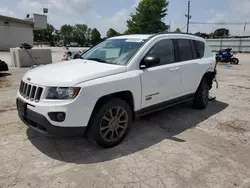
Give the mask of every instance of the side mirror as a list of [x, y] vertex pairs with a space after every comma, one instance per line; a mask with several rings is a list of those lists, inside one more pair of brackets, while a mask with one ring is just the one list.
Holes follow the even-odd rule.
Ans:
[[155, 56], [149, 55], [151, 56], [146, 56], [143, 60], [140, 67], [141, 69], [145, 69], [146, 68], [155, 66], [159, 64], [160, 62], [160, 58]]

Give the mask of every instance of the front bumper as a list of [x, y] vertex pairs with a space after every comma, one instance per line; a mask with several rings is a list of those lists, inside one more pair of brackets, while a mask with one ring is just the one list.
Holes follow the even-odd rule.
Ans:
[[[62, 127], [56, 126], [52, 124], [48, 121], [46, 117], [41, 114], [40, 114], [29, 109], [27, 107], [23, 109], [22, 108], [18, 102], [19, 99], [17, 99], [17, 105], [18, 114], [21, 120], [28, 126], [32, 129], [44, 135], [49, 136], [49, 135], [56, 136], [84, 136], [85, 131], [86, 127]], [[28, 105], [24, 103], [26, 102], [21, 101], [24, 105]]]

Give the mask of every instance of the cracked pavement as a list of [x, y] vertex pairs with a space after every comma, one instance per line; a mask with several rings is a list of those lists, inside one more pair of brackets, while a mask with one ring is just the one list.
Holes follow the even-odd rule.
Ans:
[[215, 101], [210, 102], [208, 108], [203, 111], [192, 109], [190, 103], [183, 104], [152, 114], [134, 122], [131, 130], [125, 141], [116, 147], [109, 149], [102, 149], [82, 138], [50, 138], [44, 137], [27, 128], [18, 118], [15, 105], [15, 96], [22, 76], [28, 69], [11, 68], [10, 75], [6, 74], [0, 78], [0, 188], [25, 188], [29, 187], [40, 188], [71, 188], [75, 187], [94, 188], [168, 188], [196, 187], [201, 188], [232, 188], [230, 187], [250, 188], [250, 86], [250, 70], [249, 55], [239, 53], [240, 64], [229, 69], [221, 63], [218, 67], [218, 72], [219, 89], [212, 89], [211, 95], [217, 97]]

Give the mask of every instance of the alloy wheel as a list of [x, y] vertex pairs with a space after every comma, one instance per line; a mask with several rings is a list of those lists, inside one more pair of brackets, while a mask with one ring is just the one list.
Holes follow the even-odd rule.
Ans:
[[117, 106], [108, 110], [104, 115], [101, 122], [100, 127], [100, 133], [102, 138], [107, 142], [115, 142], [121, 138], [124, 134], [128, 126], [128, 114], [126, 110], [122, 107], [121, 106]]

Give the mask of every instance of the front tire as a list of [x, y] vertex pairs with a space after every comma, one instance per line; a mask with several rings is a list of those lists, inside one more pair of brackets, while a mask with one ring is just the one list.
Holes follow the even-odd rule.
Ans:
[[204, 78], [203, 78], [199, 86], [197, 92], [196, 90], [195, 97], [193, 103], [193, 107], [197, 109], [205, 109], [207, 107], [209, 99], [209, 86], [207, 80]]
[[124, 139], [128, 133], [132, 122], [132, 111], [129, 105], [124, 101], [120, 99], [116, 98], [115, 98], [108, 101], [100, 107], [97, 110], [93, 116], [90, 125], [90, 132], [88, 133], [92, 140], [93, 140], [100, 146], [104, 148], [108, 148], [113, 147], [117, 145], [124, 140]]

